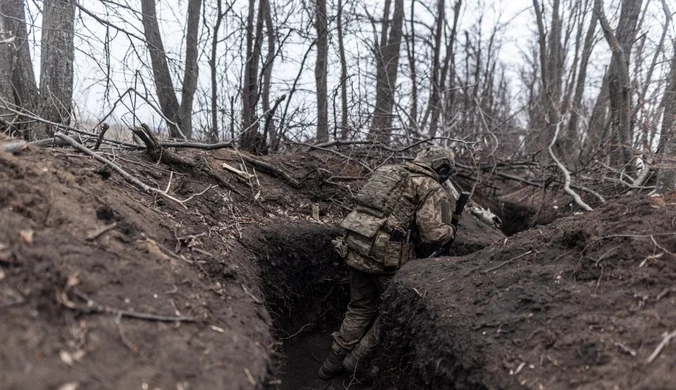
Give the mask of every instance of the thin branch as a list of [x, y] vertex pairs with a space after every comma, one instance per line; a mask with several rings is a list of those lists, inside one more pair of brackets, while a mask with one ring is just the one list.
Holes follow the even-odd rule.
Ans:
[[564, 191], [573, 197], [573, 198], [578, 205], [587, 211], [592, 211], [593, 209], [583, 201], [579, 195], [571, 189], [571, 177], [569, 172], [563, 164], [559, 160], [554, 153], [553, 147], [558, 137], [559, 132], [560, 128], [562, 122], [560, 121], [556, 124], [555, 133], [548, 147], [549, 153], [561, 172], [563, 173], [565, 179], [564, 186]]
[[671, 339], [676, 338], [676, 330], [670, 333], [666, 334], [653, 352], [646, 361], [647, 365], [653, 362], [659, 355], [666, 346], [670, 343]]
[[68, 298], [66, 292], [59, 293], [58, 300], [67, 308], [84, 313], [109, 313], [121, 317], [125, 317], [141, 319], [150, 321], [171, 322], [193, 322], [197, 320], [191, 317], [181, 316], [166, 316], [149, 313], [136, 312], [119, 309], [104, 305], [93, 300], [86, 294], [78, 290], [73, 290], [74, 293], [80, 298], [87, 302], [86, 306], [77, 305]]

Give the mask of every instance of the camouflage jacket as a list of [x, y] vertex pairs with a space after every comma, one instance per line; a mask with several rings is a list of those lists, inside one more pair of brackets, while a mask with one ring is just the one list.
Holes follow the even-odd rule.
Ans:
[[[436, 173], [424, 165], [407, 163], [403, 165], [410, 173], [399, 203], [379, 229], [381, 236], [388, 238], [393, 229], [399, 229], [405, 232], [409, 230], [418, 232], [411, 238], [419, 243], [438, 245], [442, 245], [454, 238], [455, 229], [450, 223], [450, 197], [447, 191], [438, 183]], [[406, 260], [412, 256], [412, 244], [403, 249], [409, 251], [398, 265], [384, 264], [382, 251], [373, 250], [367, 251], [359, 251], [350, 236], [355, 234], [348, 230], [342, 242], [343, 249], [341, 255], [349, 265], [364, 272], [375, 274], [383, 274], [394, 273]], [[336, 246], [341, 253], [340, 242]], [[442, 217], [442, 211], [449, 215]], [[379, 236], [375, 236], [376, 243]]]

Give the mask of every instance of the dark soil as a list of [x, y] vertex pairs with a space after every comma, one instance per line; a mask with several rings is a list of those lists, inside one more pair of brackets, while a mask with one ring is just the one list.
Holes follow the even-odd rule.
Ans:
[[[362, 183], [363, 169], [328, 153], [301, 153], [262, 158], [290, 174], [299, 185], [257, 169], [255, 179], [248, 183], [221, 169], [223, 162], [241, 170], [241, 159], [235, 151], [179, 152], [192, 166], [157, 164], [141, 152], [105, 152], [132, 175], [157, 188], [168, 188], [173, 196], [184, 199], [218, 183], [203, 170], [210, 171], [242, 195], [217, 186], [181, 206], [162, 197], [142, 193], [97, 162], [66, 149], [0, 152], [0, 389], [262, 389], [368, 389], [345, 375], [327, 383], [315, 375], [331, 344], [331, 333], [337, 329], [349, 297], [346, 270], [328, 243], [339, 231], [334, 227], [351, 206], [351, 195]], [[413, 261], [401, 270], [385, 297], [383, 343], [376, 359], [382, 373], [373, 387], [383, 389], [515, 388], [668, 389], [676, 382], [676, 348], [667, 345], [652, 363], [646, 362], [667, 331], [676, 331], [676, 258], [676, 208], [672, 199], [636, 197], [613, 202], [597, 210], [507, 237], [470, 216], [464, 218], [451, 254], [459, 257]], [[537, 213], [513, 222], [515, 231], [546, 221], [535, 216], [557, 217], [550, 204], [525, 204]], [[163, 316], [163, 321], [133, 318], [148, 314]], [[317, 207], [321, 222], [308, 222]], [[511, 187], [515, 211], [522, 206]], [[188, 317], [191, 321], [176, 322], [175, 317]]]
[[341, 233], [337, 227], [305, 222], [278, 224], [248, 231], [244, 242], [257, 256], [261, 270], [262, 284], [267, 306], [274, 320], [276, 337], [281, 344], [278, 352], [281, 357], [275, 371], [274, 389], [285, 390], [343, 389], [342, 385], [357, 390], [367, 388], [346, 373], [330, 381], [321, 380], [317, 375], [321, 363], [328, 355], [332, 341], [331, 333], [338, 329], [349, 300], [349, 285], [347, 268], [333, 249], [330, 241]]
[[[239, 168], [240, 156], [230, 151], [183, 153], [186, 159], [209, 166], [245, 196], [217, 187], [186, 203], [185, 208], [162, 197], [143, 194], [97, 162], [67, 150], [36, 150], [12, 154], [0, 152], [0, 363], [0, 389], [55, 389], [68, 383], [86, 389], [162, 388], [167, 389], [247, 389], [263, 387], [271, 378], [277, 349], [273, 336], [273, 322], [264, 304], [257, 258], [237, 241], [245, 227], [277, 221], [311, 219], [312, 203], [318, 204], [323, 221], [339, 220], [350, 203], [339, 195], [350, 191], [313, 177], [320, 167], [332, 168], [335, 175], [355, 175], [359, 173], [330, 159], [306, 154], [277, 158], [274, 165], [293, 170], [302, 188], [294, 189], [282, 180], [257, 171], [254, 187], [227, 174], [219, 166], [225, 162]], [[166, 188], [171, 179], [171, 195], [184, 199], [216, 183], [201, 172], [187, 167], [153, 163], [144, 153], [126, 153], [113, 156], [130, 174], [158, 188]], [[190, 317], [194, 322], [152, 321], [116, 316], [115, 309], [139, 313]], [[88, 306], [89, 299], [108, 308], [104, 313], [93, 312]], [[329, 201], [321, 201], [327, 192], [333, 194]]]
[[651, 364], [646, 362], [666, 333], [676, 330], [676, 291], [673, 284], [676, 278], [676, 206], [672, 201], [637, 196], [606, 205], [591, 213], [559, 220], [551, 225], [524, 232], [469, 256], [412, 262], [400, 271], [388, 292], [382, 309], [384, 320], [384, 338], [378, 364], [385, 369], [376, 387], [382, 389], [501, 389], [518, 388], [541, 389], [673, 389], [676, 382], [676, 349], [667, 346]]

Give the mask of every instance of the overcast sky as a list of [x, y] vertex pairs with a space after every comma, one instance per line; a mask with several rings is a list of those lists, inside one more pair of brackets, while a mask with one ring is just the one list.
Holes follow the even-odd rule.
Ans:
[[[96, 121], [111, 110], [110, 103], [121, 93], [131, 86], [143, 91], [143, 81], [152, 94], [154, 89], [149, 69], [143, 66], [130, 43], [134, 43], [144, 62], [147, 58], [144, 46], [138, 41], [99, 24], [89, 17], [78, 12], [76, 39], [75, 90], [74, 98], [82, 120]], [[460, 30], [475, 29], [480, 18], [486, 38], [497, 22], [503, 25], [498, 36], [501, 44], [500, 59], [505, 64], [512, 94], [518, 100], [523, 88], [518, 78], [518, 69], [524, 62], [523, 58], [534, 38], [535, 24], [531, 0], [465, 1], [461, 11]], [[180, 85], [184, 27], [187, 4], [185, 0], [158, 0], [158, 12], [166, 51], [179, 77], [174, 85], [177, 89]], [[236, 34], [220, 45], [219, 69], [221, 73], [220, 88], [224, 98], [223, 106], [229, 106], [227, 97], [237, 94], [241, 68], [243, 42], [237, 32], [241, 24], [234, 18], [226, 21], [219, 35]], [[288, 91], [300, 68], [300, 61], [308, 48], [310, 39], [291, 33], [282, 56], [274, 64], [272, 99]], [[100, 0], [79, 0], [80, 4], [118, 26], [142, 37], [143, 32], [140, 20], [140, 1], [130, 0], [130, 4], [137, 12], [121, 9], [106, 9]], [[299, 111], [304, 117], [298, 119], [312, 123], [314, 116], [314, 50], [310, 55], [299, 83], [299, 90], [290, 104], [307, 108]], [[370, 23], [352, 22], [346, 38], [347, 51], [352, 54], [354, 64], [360, 57], [371, 58], [366, 42], [374, 37]], [[210, 78], [206, 53], [202, 53], [200, 61], [199, 89], [194, 108], [196, 116], [195, 126], [206, 126], [206, 102], [203, 96], [210, 94]], [[308, 26], [309, 16], [297, 1], [287, 2], [272, 0], [278, 19], [289, 17], [288, 25], [301, 30]], [[609, 56], [606, 43], [601, 41], [595, 50], [591, 65], [590, 86], [587, 90], [588, 98], [592, 98], [596, 92], [594, 87], [608, 62]], [[647, 21], [648, 34], [658, 34], [663, 22], [658, 2], [653, 0]], [[138, 99], [135, 108], [138, 116], [155, 126], [163, 126], [160, 117]], [[335, 49], [330, 48], [329, 93], [338, 85], [340, 75]], [[374, 15], [382, 14], [382, 1], [352, 2], [358, 13], [364, 14], [366, 8]], [[130, 113], [135, 101], [126, 98], [125, 105], [115, 111], [114, 118], [132, 123]], [[35, 3], [30, 3], [31, 13], [34, 17], [34, 44], [39, 42], [41, 21]], [[418, 3], [416, 9], [416, 19], [431, 24], [433, 16]], [[236, 0], [232, 10], [245, 19], [248, 2]], [[372, 71], [364, 60], [359, 70], [353, 67], [349, 70], [365, 81], [363, 73]], [[618, 11], [614, 3], [606, 0], [609, 17], [614, 18]], [[33, 58], [39, 72], [39, 45], [34, 45]], [[206, 14], [211, 15], [214, 1], [205, 0]], [[452, 0], [447, 6], [447, 20], [452, 23]], [[400, 65], [407, 68], [403, 44]], [[208, 39], [209, 30], [202, 27], [202, 38]], [[409, 18], [410, 2], [406, 1], [406, 17]], [[110, 49], [110, 63], [106, 63], [106, 49]], [[368, 82], [363, 81], [360, 88], [368, 88]], [[332, 42], [337, 41], [335, 32], [330, 38]], [[108, 32], [109, 47], [104, 46]], [[111, 79], [106, 80], [109, 65]], [[335, 15], [334, 7], [330, 6], [330, 14]], [[433, 0], [426, 0], [432, 10]], [[421, 27], [417, 34], [427, 33]], [[315, 30], [309, 28], [310, 38]]]

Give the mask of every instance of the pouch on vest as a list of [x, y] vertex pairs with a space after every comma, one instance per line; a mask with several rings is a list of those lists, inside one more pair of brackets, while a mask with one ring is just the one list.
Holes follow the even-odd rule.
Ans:
[[372, 258], [378, 260], [382, 259], [382, 264], [387, 268], [399, 268], [408, 261], [411, 254], [411, 244], [407, 243], [403, 240], [392, 240], [392, 236], [381, 232], [376, 237], [371, 252]]
[[331, 241], [334, 246], [334, 248], [341, 258], [346, 258], [348, 253], [348, 246], [343, 237], [339, 237]]
[[386, 218], [379, 218], [369, 214], [354, 209], [341, 223], [341, 227], [348, 231], [345, 241], [349, 247], [353, 249], [363, 256], [369, 257], [374, 243], [374, 239], [381, 228], [387, 220]]

